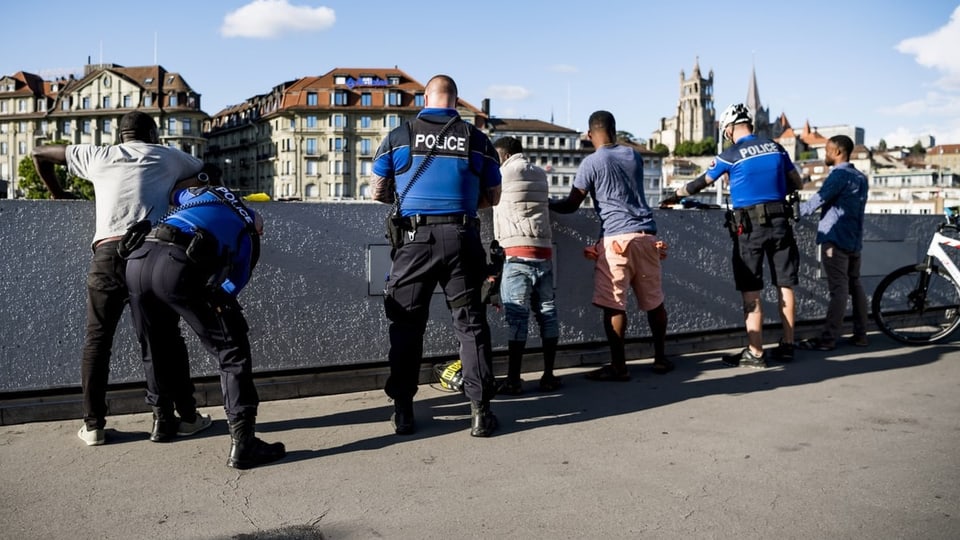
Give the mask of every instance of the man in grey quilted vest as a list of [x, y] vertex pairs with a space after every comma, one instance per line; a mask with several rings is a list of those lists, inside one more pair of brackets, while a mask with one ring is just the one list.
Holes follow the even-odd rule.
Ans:
[[500, 204], [494, 207], [494, 235], [504, 251], [505, 259], [502, 274], [500, 294], [509, 328], [508, 348], [509, 354], [507, 378], [498, 386], [498, 394], [517, 395], [522, 394], [521, 365], [527, 338], [531, 310], [538, 323], [543, 350], [544, 370], [538, 386], [541, 391], [554, 391], [560, 387], [561, 381], [553, 373], [559, 330], [554, 294], [551, 227], [548, 204], [548, 185], [545, 171], [527, 160], [520, 141], [512, 137], [503, 137], [493, 143], [500, 157], [502, 179]]

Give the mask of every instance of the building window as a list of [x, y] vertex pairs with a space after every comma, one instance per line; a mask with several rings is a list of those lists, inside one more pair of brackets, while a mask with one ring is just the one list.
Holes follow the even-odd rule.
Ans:
[[565, 139], [567, 138], [559, 138], [559, 147], [564, 148], [566, 147], [567, 140]]
[[48, 131], [48, 122], [47, 120], [43, 120], [42, 122], [41, 120], [40, 128], [41, 132], [43, 135], [47, 135]]
[[167, 128], [168, 134], [175, 134], [177, 131], [177, 120], [174, 118], [169, 118], [168, 121], [168, 126]]
[[550, 147], [554, 147], [555, 145], [555, 138], [553, 137], [549, 137], [548, 140], [548, 146]]
[[27, 122], [21, 120], [18, 124], [18, 133], [27, 133], [28, 129], [28, 127]]
[[343, 191], [343, 183], [334, 183], [330, 184], [329, 195], [331, 197], [342, 197]]
[[347, 151], [347, 139], [343, 137], [332, 137], [329, 142], [329, 150], [335, 152], [343, 152]]
[[370, 116], [361, 116], [360, 121], [360, 127], [366, 129], [370, 128], [372, 123], [372, 120]]
[[46, 111], [47, 109], [47, 104], [45, 99], [41, 99], [37, 100], [37, 109], [40, 111]]
[[546, 139], [542, 136], [538, 136], [540, 137], [537, 137], [537, 146], [539, 147], [543, 147], [544, 145], [544, 139]]
[[145, 94], [144, 96], [143, 103], [144, 107], [151, 107], [153, 99], [152, 98], [152, 94]]
[[25, 155], [27, 152], [27, 144], [25, 141], [20, 141], [18, 144], [19, 155]]
[[314, 106], [318, 105], [318, 100], [317, 93], [315, 92], [308, 92], [307, 95], [307, 105], [310, 106]]
[[362, 138], [360, 142], [360, 155], [370, 155], [371, 151], [371, 139], [367, 138]]
[[361, 94], [361, 105], [364, 106], [372, 106], [372, 94], [368, 92], [365, 92]]
[[289, 122], [289, 128], [291, 129], [295, 129], [296, 127], [296, 120], [295, 118], [291, 118]]
[[314, 138], [306, 138], [306, 148], [305, 150], [307, 155], [315, 155], [317, 152], [317, 140]]
[[26, 99], [19, 99], [17, 100], [17, 104], [18, 112], [22, 113], [27, 111], [27, 103]]
[[347, 105], [347, 91], [338, 90], [333, 93], [332, 100], [332, 104], [338, 106], [343, 106]]
[[305, 174], [309, 176], [315, 176], [317, 173], [316, 161], [312, 160], [307, 160], [305, 166]]
[[0, 142], [0, 155], [7, 155], [8, 151], [8, 143], [6, 142]]
[[392, 129], [398, 127], [400, 124], [399, 116], [391, 114], [386, 116], [384, 120], [385, 126]]
[[90, 97], [83, 97], [81, 101], [81, 109], [90, 109]]
[[335, 114], [331, 116], [330, 124], [335, 128], [344, 128], [346, 123], [346, 119], [345, 115], [339, 114]]
[[62, 132], [66, 135], [70, 135], [71, 131], [71, 126], [70, 121], [64, 121], [63, 126]]
[[360, 161], [360, 176], [370, 176], [372, 169], [372, 161], [366, 160]]
[[345, 85], [347, 81], [347, 77], [344, 75], [336, 75], [334, 81], [335, 79], [335, 84], [340, 85]]
[[178, 106], [178, 98], [177, 94], [171, 94], [169, 97], [169, 105], [172, 106]]
[[[0, 113], [7, 113], [7, 101], [5, 100], [0, 100]], [[66, 105], [66, 102], [64, 102], [64, 105]], [[64, 110], [66, 110], [66, 107], [64, 107]]]
[[124, 95], [122, 99], [123, 107], [126, 108], [130, 108], [132, 105], [132, 100], [130, 95]]
[[416, 93], [414, 97], [414, 103], [416, 107], [421, 107], [421, 108], [425, 106], [425, 101], [424, 94], [420, 93]]
[[103, 96], [102, 99], [102, 108], [106, 109], [111, 108], [111, 96]]
[[396, 91], [389, 91], [388, 94], [388, 106], [400, 106], [402, 103], [402, 97], [400, 92]]
[[182, 124], [182, 130], [184, 134], [188, 134], [192, 133], [192, 120], [189, 118], [185, 118], [181, 120]]
[[90, 134], [91, 132], [91, 121], [89, 120], [83, 120], [82, 125], [82, 133], [85, 134]]
[[392, 85], [396, 85], [400, 84], [400, 77], [398, 76], [389, 76], [388, 79], [388, 84]]
[[316, 128], [317, 126], [317, 116], [313, 115], [308, 115], [306, 118], [306, 127], [309, 128]]
[[102, 122], [102, 131], [107, 134], [111, 133], [111, 120], [105, 118]]

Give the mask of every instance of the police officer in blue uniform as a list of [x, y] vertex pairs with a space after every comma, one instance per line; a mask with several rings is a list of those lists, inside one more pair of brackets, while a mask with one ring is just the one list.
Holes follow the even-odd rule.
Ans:
[[754, 368], [764, 368], [762, 329], [763, 320], [760, 297], [763, 287], [762, 267], [764, 259], [769, 260], [771, 280], [777, 285], [783, 334], [774, 355], [784, 362], [793, 360], [795, 304], [793, 286], [798, 284], [799, 253], [790, 221], [792, 209], [787, 199], [788, 194], [802, 188], [802, 180], [785, 150], [775, 141], [759, 138], [753, 134], [753, 121], [747, 106], [733, 103], [722, 114], [719, 121], [725, 140], [733, 141], [732, 145], [718, 156], [705, 173], [678, 190], [673, 196], [663, 200], [661, 206], [676, 203], [683, 197], [696, 193], [725, 175], [729, 175], [729, 187], [733, 210], [728, 222], [734, 242], [733, 267], [736, 287], [742, 293], [744, 314], [749, 346], [738, 353], [724, 356], [723, 361], [729, 365]]
[[455, 82], [448, 76], [436, 75], [425, 86], [425, 107], [415, 119], [391, 131], [378, 150], [373, 167], [375, 177], [374, 200], [395, 204], [395, 213], [388, 222], [393, 244], [392, 264], [385, 291], [385, 313], [390, 322], [389, 376], [384, 391], [394, 402], [393, 426], [396, 434], [409, 434], [415, 431], [413, 400], [416, 393], [423, 353], [423, 337], [428, 319], [431, 296], [438, 283], [443, 289], [460, 345], [464, 391], [471, 403], [472, 421], [471, 436], [488, 437], [497, 427], [497, 421], [490, 409], [490, 401], [496, 392], [492, 368], [489, 329], [480, 290], [486, 275], [486, 256], [481, 242], [477, 208], [499, 203], [501, 180], [497, 153], [488, 138], [473, 126], [460, 118], [456, 110], [458, 94]]
[[128, 256], [126, 272], [134, 323], [142, 349], [147, 386], [147, 403], [153, 407], [157, 423], [154, 430], [176, 432], [172, 393], [178, 386], [178, 378], [189, 375], [189, 366], [174, 365], [166, 349], [179, 332], [178, 321], [182, 317], [196, 333], [205, 347], [218, 358], [224, 404], [232, 442], [227, 465], [241, 470], [284, 458], [283, 443], [266, 443], [253, 435], [259, 401], [252, 374], [252, 364], [247, 324], [236, 297], [247, 283], [258, 258], [262, 219], [228, 189], [201, 173], [197, 182], [211, 184], [177, 191], [173, 196], [175, 206], [148, 235], [145, 242]]

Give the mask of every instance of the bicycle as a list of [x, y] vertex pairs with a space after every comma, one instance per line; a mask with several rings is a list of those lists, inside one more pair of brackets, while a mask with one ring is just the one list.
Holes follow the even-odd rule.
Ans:
[[960, 326], [960, 271], [944, 250], [943, 246], [960, 249], [960, 240], [948, 237], [941, 233], [948, 230], [960, 233], [960, 206], [945, 209], [946, 222], [939, 224], [932, 238], [923, 261], [919, 263], [898, 268], [883, 278], [875, 290], [872, 299], [872, 311], [876, 325], [888, 336], [897, 341], [910, 345], [922, 345], [943, 341]]

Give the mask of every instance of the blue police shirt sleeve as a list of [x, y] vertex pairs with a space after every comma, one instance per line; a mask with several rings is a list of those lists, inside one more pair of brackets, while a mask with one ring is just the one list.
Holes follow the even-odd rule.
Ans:
[[378, 176], [385, 178], [392, 178], [397, 167], [394, 166], [390, 143], [390, 138], [388, 135], [382, 142], [374, 159], [373, 168], [373, 173]]
[[710, 165], [706, 171], [706, 175], [715, 181], [722, 177], [725, 174], [729, 173], [732, 166], [732, 163], [725, 161], [719, 156], [717, 156]]

